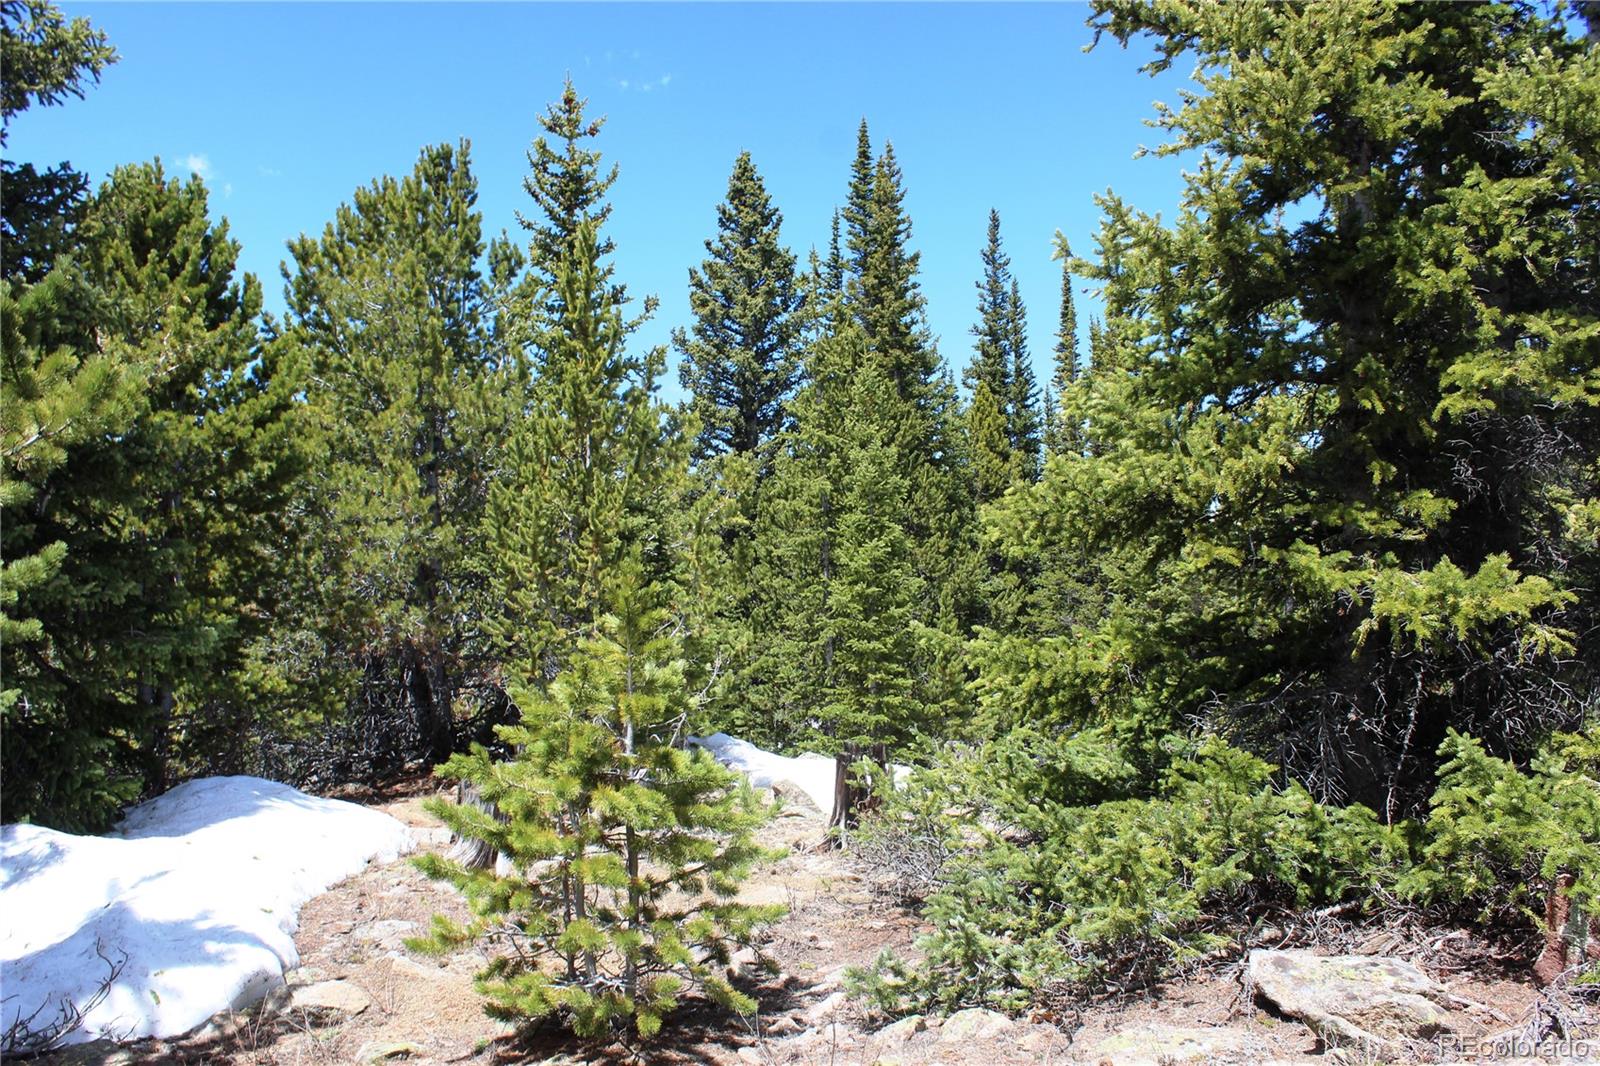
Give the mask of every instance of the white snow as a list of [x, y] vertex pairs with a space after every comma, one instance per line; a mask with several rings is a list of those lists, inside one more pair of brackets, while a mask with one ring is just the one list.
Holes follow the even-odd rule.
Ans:
[[800, 787], [826, 815], [833, 810], [836, 764], [832, 757], [808, 753], [792, 758], [770, 753], [750, 743], [719, 732], [707, 737], [689, 737], [688, 742], [706, 748], [723, 765], [746, 774], [752, 785], [759, 787], [769, 787], [777, 782], [786, 780]]
[[97, 943], [112, 959], [127, 958], [108, 995], [65, 1041], [185, 1034], [222, 1009], [249, 1005], [283, 980], [283, 972], [299, 964], [293, 938], [301, 905], [374, 859], [390, 861], [410, 846], [410, 834], [398, 820], [354, 804], [313, 797], [281, 784], [250, 776], [194, 780], [134, 809], [107, 837], [76, 836], [30, 825], [0, 826], [0, 1032], [44, 1003], [35, 1024], [51, 1021], [62, 998], [83, 1005], [105, 979], [108, 966], [97, 957]]

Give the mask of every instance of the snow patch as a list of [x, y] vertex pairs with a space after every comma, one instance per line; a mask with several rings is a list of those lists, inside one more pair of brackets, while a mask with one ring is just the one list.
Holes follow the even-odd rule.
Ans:
[[407, 828], [390, 816], [349, 803], [312, 797], [281, 783], [240, 776], [193, 780], [131, 811], [107, 837], [77, 836], [31, 825], [0, 826], [0, 965], [6, 1002], [0, 1008], [0, 1031], [45, 1003], [37, 1022], [53, 1019], [61, 1000], [84, 1004], [108, 975], [96, 947], [125, 964], [109, 993], [65, 1042], [184, 1034], [222, 1010], [259, 1001], [299, 961], [293, 938], [301, 905], [374, 859], [390, 862], [411, 845]]
[[751, 784], [758, 787], [768, 787], [785, 779], [800, 787], [825, 814], [833, 810], [836, 764], [832, 757], [808, 753], [792, 758], [770, 753], [750, 743], [719, 732], [707, 737], [689, 737], [688, 742], [705, 748], [723, 765], [746, 774]]

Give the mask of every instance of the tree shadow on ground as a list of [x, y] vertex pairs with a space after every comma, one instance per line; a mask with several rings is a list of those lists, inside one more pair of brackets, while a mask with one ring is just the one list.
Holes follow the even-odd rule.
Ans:
[[659, 1034], [645, 1042], [631, 1035], [605, 1043], [577, 1038], [565, 1026], [553, 1021], [530, 1026], [497, 1042], [490, 1060], [498, 1066], [566, 1057], [576, 1063], [657, 1066], [698, 1066], [712, 1060], [711, 1052], [720, 1051], [718, 1058], [733, 1058], [741, 1048], [758, 1047], [765, 1039], [766, 1027], [774, 1020], [804, 1009], [808, 1004], [804, 986], [791, 979], [736, 980], [735, 987], [758, 1002], [758, 1013], [746, 1017], [734, 1014], [712, 1001], [698, 995], [686, 997], [679, 1009], [668, 1015]]

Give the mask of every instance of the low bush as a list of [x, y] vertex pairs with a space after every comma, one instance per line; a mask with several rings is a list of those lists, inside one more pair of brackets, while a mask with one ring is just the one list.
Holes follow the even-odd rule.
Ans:
[[1431, 803], [1421, 861], [1400, 880], [1401, 893], [1416, 900], [1465, 906], [1484, 921], [1528, 920], [1542, 922], [1546, 899], [1563, 873], [1573, 880], [1566, 894], [1589, 914], [1600, 910], [1600, 742], [1592, 735], [1559, 735], [1522, 771], [1508, 761], [1488, 755], [1479, 741], [1451, 730], [1439, 751], [1445, 760]]
[[1061, 742], [1021, 733], [952, 758], [947, 765], [913, 776], [905, 796], [887, 798], [878, 818], [891, 822], [890, 834], [918, 824], [928, 836], [936, 811], [963, 813], [947, 820], [940, 842], [948, 857], [930, 883], [923, 914], [935, 929], [919, 944], [925, 958], [914, 969], [889, 956], [853, 977], [855, 988], [887, 1010], [988, 1006], [1013, 1010], [1091, 989], [1138, 986], [1231, 943], [1258, 918], [1274, 909], [1322, 906], [1391, 885], [1408, 852], [1404, 830], [1383, 826], [1369, 809], [1321, 807], [1301, 786], [1275, 787], [1270, 764], [1217, 740], [1168, 742], [1174, 759], [1153, 795], [1137, 795], [1125, 761], [1103, 734], [1087, 733]]

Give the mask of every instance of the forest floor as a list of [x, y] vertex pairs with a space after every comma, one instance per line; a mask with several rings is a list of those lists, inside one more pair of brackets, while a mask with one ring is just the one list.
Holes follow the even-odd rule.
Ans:
[[[295, 940], [302, 960], [289, 983], [335, 989], [341, 1004], [320, 1009], [286, 1004], [282, 995], [255, 1009], [219, 1016], [197, 1033], [175, 1040], [147, 1040], [120, 1047], [87, 1044], [51, 1058], [53, 1063], [202, 1063], [316, 1066], [350, 1063], [640, 1063], [799, 1066], [1066, 1063], [1347, 1063], [1353, 1060], [1327, 1051], [1305, 1025], [1275, 1016], [1244, 996], [1237, 961], [1172, 981], [1143, 996], [1074, 1004], [1070, 1016], [1009, 1019], [985, 1010], [892, 1023], [847, 998], [840, 985], [845, 967], [869, 963], [886, 947], [912, 959], [921, 920], [888, 900], [847, 854], [826, 846], [825, 819], [817, 810], [790, 804], [764, 831], [764, 844], [787, 849], [787, 856], [761, 869], [742, 889], [746, 901], [783, 903], [790, 909], [764, 947], [778, 972], [746, 972], [739, 982], [761, 1004], [758, 1016], [741, 1020], [702, 1002], [688, 1001], [647, 1050], [584, 1046], [554, 1031], [522, 1033], [485, 1015], [471, 980], [485, 959], [472, 950], [435, 960], [407, 951], [403, 939], [424, 932], [434, 913], [465, 919], [464, 900], [452, 887], [428, 880], [407, 861], [373, 865], [305, 905]], [[1457, 1033], [1485, 1034], [1533, 1011], [1538, 994], [1525, 978], [1478, 964], [1432, 972], [1454, 994], [1485, 1008], [1451, 1018]], [[376, 792], [341, 796], [379, 808], [421, 831], [430, 849], [443, 850], [448, 836], [421, 803], [437, 786], [418, 776]], [[1454, 959], [1462, 959], [1471, 934], [1456, 931]], [[1473, 958], [1493, 959], [1492, 949], [1482, 944]], [[1488, 1061], [1446, 1055], [1443, 1061]], [[1441, 1059], [1421, 1048], [1421, 1059]]]

